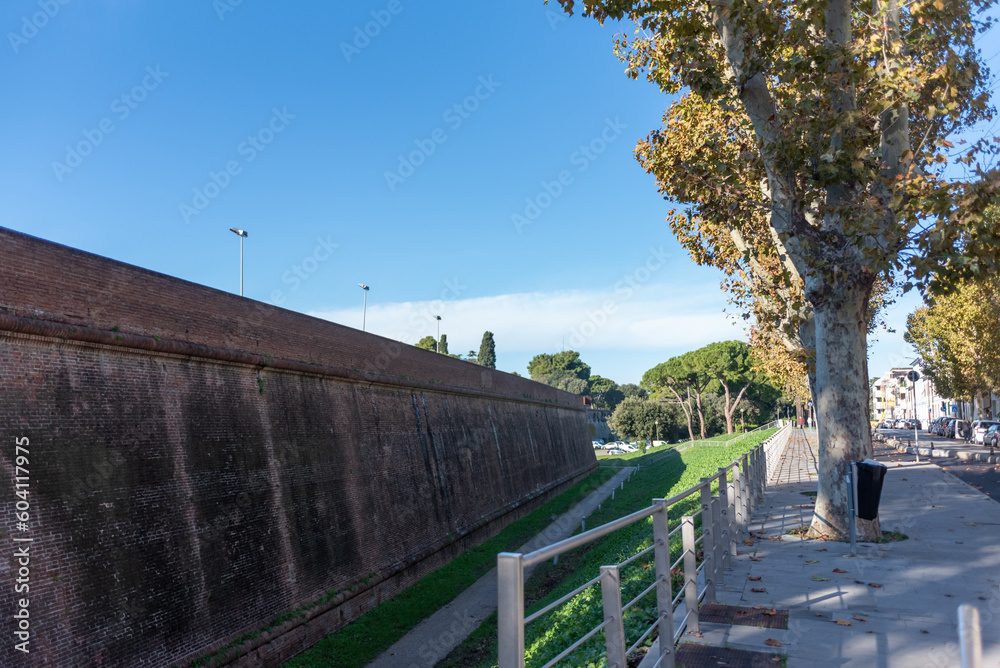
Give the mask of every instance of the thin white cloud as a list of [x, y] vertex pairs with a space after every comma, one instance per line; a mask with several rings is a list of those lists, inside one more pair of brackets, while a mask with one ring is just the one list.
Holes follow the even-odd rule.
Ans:
[[[441, 315], [441, 333], [448, 335], [450, 353], [463, 353], [478, 349], [484, 330], [494, 331], [498, 352], [551, 352], [563, 347], [581, 352], [609, 350], [662, 351], [670, 349], [694, 349], [713, 341], [746, 337], [724, 312], [726, 298], [716, 285], [639, 285], [634, 288], [617, 284], [604, 290], [521, 293], [462, 299], [380, 304], [368, 304], [367, 331], [412, 344], [427, 335], [436, 336], [438, 324], [433, 315]], [[361, 308], [311, 311], [310, 315], [357, 327], [362, 319]]]

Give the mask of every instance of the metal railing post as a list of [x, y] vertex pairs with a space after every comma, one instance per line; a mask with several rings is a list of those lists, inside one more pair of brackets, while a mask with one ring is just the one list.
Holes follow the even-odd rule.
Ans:
[[498, 668], [524, 668], [524, 597], [523, 554], [503, 552], [498, 554], [497, 570], [498, 575]]
[[958, 629], [961, 658], [961, 668], [982, 668], [982, 647], [979, 610], [975, 606], [964, 604], [958, 607]]
[[601, 586], [604, 617], [607, 622], [604, 628], [608, 668], [627, 668], [625, 653], [626, 649], [622, 613], [619, 566], [613, 565], [600, 567], [601, 577]]
[[684, 551], [683, 564], [685, 580], [685, 605], [687, 613], [687, 632], [692, 633], [699, 633], [699, 628], [697, 568], [694, 521], [692, 516], [682, 516], [681, 521], [682, 544]]
[[728, 483], [727, 477], [728, 473], [727, 468], [718, 468], [719, 519], [721, 530], [719, 534], [722, 548], [722, 559], [717, 562], [717, 567], [724, 569], [729, 568], [731, 563], [731, 558], [729, 550], [729, 546], [731, 539], [732, 523], [730, 517], [730, 509]]
[[737, 475], [734, 470], [732, 480], [728, 484], [728, 494], [727, 498], [729, 509], [729, 520], [730, 524], [729, 533], [729, 551], [727, 555], [727, 568], [732, 568], [732, 561], [737, 555], [739, 536], [739, 518], [737, 517], [738, 497]]
[[744, 508], [745, 504], [743, 496], [744, 490], [742, 483], [742, 473], [738, 461], [732, 467], [733, 477], [732, 487], [733, 489], [733, 496], [732, 500], [733, 510], [732, 516], [734, 525], [733, 538], [736, 540], [741, 540], [744, 523]]
[[673, 598], [670, 568], [671, 561], [670, 556], [668, 508], [666, 499], [653, 499], [653, 504], [659, 506], [659, 511], [652, 516], [654, 533], [654, 560], [656, 579], [656, 595], [658, 614], [658, 631], [661, 660], [660, 665], [666, 668], [674, 668], [674, 653], [673, 640], [674, 634], [672, 602]]
[[724, 551], [723, 546], [725, 539], [724, 529], [721, 512], [722, 505], [720, 496], [716, 495], [711, 497], [711, 511], [713, 539], [713, 547], [716, 588], [723, 586], [725, 581], [724, 577], [723, 558]]
[[749, 529], [753, 506], [751, 493], [752, 487], [749, 469], [749, 458], [745, 454], [741, 459], [740, 465], [742, 469], [740, 483], [742, 488], [741, 497], [743, 505], [742, 514], [743, 519], [741, 529], [742, 535], [746, 535]]
[[703, 554], [706, 592], [705, 599], [706, 603], [716, 603], [715, 545], [715, 529], [713, 519], [712, 497], [710, 485], [706, 482], [710, 479], [702, 477], [700, 482], [704, 485], [701, 489], [702, 546]]

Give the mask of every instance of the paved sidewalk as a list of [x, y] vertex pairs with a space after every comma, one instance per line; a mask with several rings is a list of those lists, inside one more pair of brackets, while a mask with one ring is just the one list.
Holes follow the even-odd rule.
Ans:
[[1000, 505], [931, 463], [890, 463], [879, 509], [883, 530], [901, 530], [910, 539], [881, 545], [858, 543], [858, 557], [851, 558], [849, 544], [831, 541], [805, 540], [784, 534], [788, 530], [811, 522], [812, 498], [801, 493], [815, 490], [816, 431], [794, 429], [781, 469], [783, 476], [767, 492], [752, 521], [753, 545], [742, 547], [718, 592], [719, 603], [790, 610], [788, 630], [702, 624], [702, 637], [685, 636], [684, 641], [786, 654], [789, 668], [812, 666], [944, 667], [961, 665], [957, 639], [957, 607], [965, 602], [978, 606], [982, 617], [984, 666], [1000, 666]]
[[[494, 568], [447, 605], [420, 623], [374, 661], [368, 664], [368, 668], [431, 668], [442, 660], [490, 615], [496, 611], [498, 596], [497, 572]], [[588, 516], [624, 482], [635, 471], [635, 467], [625, 467], [517, 551], [524, 553], [531, 552], [568, 537], [580, 526], [582, 519]], [[529, 576], [531, 569], [526, 569], [525, 580]]]

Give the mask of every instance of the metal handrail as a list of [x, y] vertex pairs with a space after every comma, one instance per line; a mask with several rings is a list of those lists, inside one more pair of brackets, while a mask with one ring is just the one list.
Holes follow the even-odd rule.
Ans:
[[[716, 584], [722, 585], [723, 571], [735, 556], [738, 538], [749, 526], [749, 515], [763, 494], [777, 444], [783, 445], [787, 426], [710, 477], [667, 499], [655, 499], [653, 505], [528, 554], [501, 553], [498, 558], [500, 596], [499, 615], [499, 668], [524, 668], [524, 627], [600, 581], [604, 600], [605, 620], [544, 666], [552, 666], [604, 628], [609, 664], [624, 667], [626, 659], [656, 627], [660, 630], [661, 654], [657, 664], [673, 668], [673, 645], [662, 645], [662, 638], [673, 637], [675, 642], [687, 628], [698, 631], [698, 608], [702, 601], [715, 602]], [[653, 518], [654, 544], [617, 565], [601, 567], [601, 575], [529, 616], [524, 615], [523, 581], [524, 569], [591, 542], [647, 518]], [[626, 650], [622, 614], [654, 590], [657, 594], [658, 618], [639, 640]], [[627, 604], [622, 606], [619, 569], [654, 551], [656, 574], [653, 582]], [[674, 529], [669, 529], [668, 508], [700, 491], [702, 507], [691, 515], [685, 515]], [[682, 533], [683, 550], [680, 557], [669, 566], [670, 537]], [[683, 563], [685, 585], [672, 597], [671, 573]], [[675, 632], [672, 611], [682, 598], [686, 601], [686, 613]], [[694, 518], [701, 515], [703, 530], [696, 536]], [[700, 542], [703, 552], [702, 560], [697, 560], [697, 546]], [[704, 575], [704, 587], [698, 586], [698, 575]], [[712, 486], [718, 480], [717, 495], [712, 496]]]

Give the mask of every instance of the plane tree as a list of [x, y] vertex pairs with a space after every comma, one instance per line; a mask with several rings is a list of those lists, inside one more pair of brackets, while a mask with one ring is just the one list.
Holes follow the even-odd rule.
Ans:
[[[759, 217], [767, 224], [740, 226], [746, 259], [771, 264], [786, 281], [772, 290], [777, 296], [764, 320], [775, 322], [811, 307], [814, 346], [813, 391], [819, 426], [819, 486], [812, 531], [815, 536], [847, 534], [847, 488], [842, 475], [848, 462], [872, 454], [867, 418], [867, 334], [873, 289], [880, 276], [903, 275], [907, 287], [938, 290], [964, 273], [983, 271], [998, 262], [996, 247], [983, 242], [1000, 240], [1000, 232], [987, 226], [982, 212], [1000, 181], [1000, 174], [982, 165], [994, 147], [985, 138], [957, 150], [952, 138], [991, 116], [987, 70], [973, 40], [991, 24], [984, 14], [992, 0], [771, 0], [711, 0], [703, 4], [677, 0], [560, 0], [565, 10], [594, 17], [631, 20], [638, 27], [634, 37], [621, 36], [615, 46], [631, 77], [644, 76], [676, 99], [664, 115], [664, 126], [648, 140], [655, 147], [672, 147], [656, 157], [674, 176], [664, 190], [668, 198], [689, 207], [688, 225], [693, 234], [724, 221]], [[878, 521], [859, 521], [861, 537], [879, 537]], [[957, 161], [966, 173], [957, 177], [949, 170]], [[778, 329], [795, 335], [799, 322]]]

